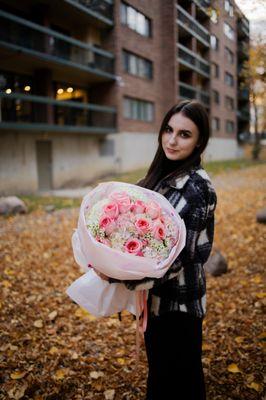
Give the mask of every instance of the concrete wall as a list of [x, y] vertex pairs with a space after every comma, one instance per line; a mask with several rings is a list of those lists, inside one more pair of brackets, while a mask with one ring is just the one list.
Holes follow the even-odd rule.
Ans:
[[65, 187], [72, 187], [85, 184], [93, 180], [96, 176], [100, 176], [115, 169], [115, 160], [114, 156], [101, 156], [99, 153], [99, 138], [83, 135], [64, 134], [52, 133], [27, 133], [1, 132], [0, 155], [0, 195], [26, 194], [38, 192], [38, 175], [35, 142], [38, 140], [50, 140], [52, 144], [52, 188], [57, 189]]
[[226, 160], [240, 158], [244, 157], [244, 153], [243, 148], [240, 147], [235, 140], [231, 139], [221, 138], [211, 138], [203, 156], [205, 161]]
[[[148, 168], [155, 154], [157, 147], [157, 133], [133, 133], [109, 134], [106, 139], [114, 141], [114, 155], [100, 155], [99, 137], [94, 137], [83, 135], [48, 133], [43, 134], [2, 132], [0, 150], [0, 195], [7, 195], [36, 193], [38, 189], [38, 175], [35, 142], [39, 140], [52, 140], [52, 189], [68, 188], [87, 185], [94, 179], [109, 173], [118, 172], [124, 172], [140, 168]], [[243, 156], [243, 151], [233, 139], [212, 138], [204, 156], [204, 160], [217, 160], [238, 158]]]
[[151, 162], [155, 154], [157, 147], [157, 134], [153, 133], [129, 133], [125, 132], [117, 135], [109, 135], [109, 138], [115, 140], [115, 159], [117, 166], [118, 171], [123, 172], [140, 168], [147, 167]]

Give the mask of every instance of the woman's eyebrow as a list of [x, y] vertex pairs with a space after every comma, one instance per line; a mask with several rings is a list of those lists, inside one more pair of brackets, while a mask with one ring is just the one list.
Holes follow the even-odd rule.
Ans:
[[[187, 129], [180, 129], [179, 132], [187, 132], [191, 134], [193, 133], [189, 130]], [[172, 126], [168, 124], [166, 125], [173, 131], [174, 130]]]

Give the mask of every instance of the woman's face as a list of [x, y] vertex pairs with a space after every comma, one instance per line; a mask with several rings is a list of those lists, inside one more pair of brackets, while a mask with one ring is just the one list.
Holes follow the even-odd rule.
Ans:
[[166, 126], [165, 130], [162, 134], [162, 145], [164, 152], [166, 156], [169, 160], [183, 160], [190, 156], [197, 145], [199, 137], [199, 131], [196, 125], [188, 118], [180, 112], [173, 115], [168, 122]]

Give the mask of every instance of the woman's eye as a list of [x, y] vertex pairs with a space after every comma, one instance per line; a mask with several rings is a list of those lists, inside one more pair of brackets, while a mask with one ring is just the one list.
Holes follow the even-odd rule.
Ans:
[[171, 132], [171, 129], [168, 127], [166, 127], [165, 132]]
[[190, 137], [188, 133], [186, 132], [182, 132], [180, 133], [181, 137], [185, 138], [189, 138]]

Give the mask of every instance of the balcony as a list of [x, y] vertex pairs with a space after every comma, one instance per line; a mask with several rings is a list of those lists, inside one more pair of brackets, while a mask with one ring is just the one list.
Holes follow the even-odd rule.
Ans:
[[209, 107], [210, 103], [210, 96], [208, 92], [200, 89], [198, 89], [193, 86], [186, 83], [180, 81], [179, 84], [179, 97], [183, 99], [196, 99], [198, 100], [207, 107]]
[[93, 20], [97, 21], [96, 24], [108, 27], [112, 27], [114, 25], [113, 20], [113, 10], [114, 6], [112, 0], [63, 0], [66, 4], [74, 8], [75, 10], [87, 15], [92, 22]]
[[[115, 80], [114, 71], [114, 57], [112, 53], [105, 51], [94, 46], [65, 35], [53, 30], [0, 10], [0, 47], [6, 52], [10, 52], [18, 57], [18, 62], [25, 64], [36, 63], [36, 67], [60, 68], [60, 72], [74, 71], [74, 75], [83, 74], [84, 78], [92, 81]], [[8, 53], [3, 57], [8, 60]], [[14, 57], [12, 62], [16, 62]]]
[[15, 93], [7, 94], [0, 91], [0, 129], [22, 131], [20, 130], [35, 131], [64, 132], [68, 132], [90, 134], [103, 134], [115, 132], [116, 124], [116, 108], [78, 102], [57, 100], [47, 97]]
[[249, 107], [244, 107], [242, 108], [237, 111], [237, 115], [238, 119], [245, 121], [249, 121], [250, 119], [250, 114]]
[[249, 25], [247, 25], [242, 21], [244, 20], [238, 20], [237, 24], [237, 28], [238, 36], [241, 37], [249, 37]]
[[207, 29], [206, 29], [179, 5], [176, 5], [178, 11], [178, 15], [177, 20], [178, 25], [194, 36], [202, 43], [207, 47], [210, 47], [210, 35]]
[[239, 58], [248, 58], [249, 56], [249, 43], [244, 41], [242, 41], [237, 43], [237, 47]]
[[210, 64], [200, 56], [179, 43], [177, 45], [178, 50], [177, 51], [177, 56], [178, 62], [182, 64], [186, 67], [190, 69], [192, 69], [207, 78], [211, 77], [210, 76]]
[[208, 10], [211, 5], [211, 0], [193, 0], [194, 2], [205, 15], [209, 17]]
[[249, 90], [245, 88], [246, 89], [239, 89], [238, 92], [238, 97], [240, 100], [244, 100], [249, 101]]

